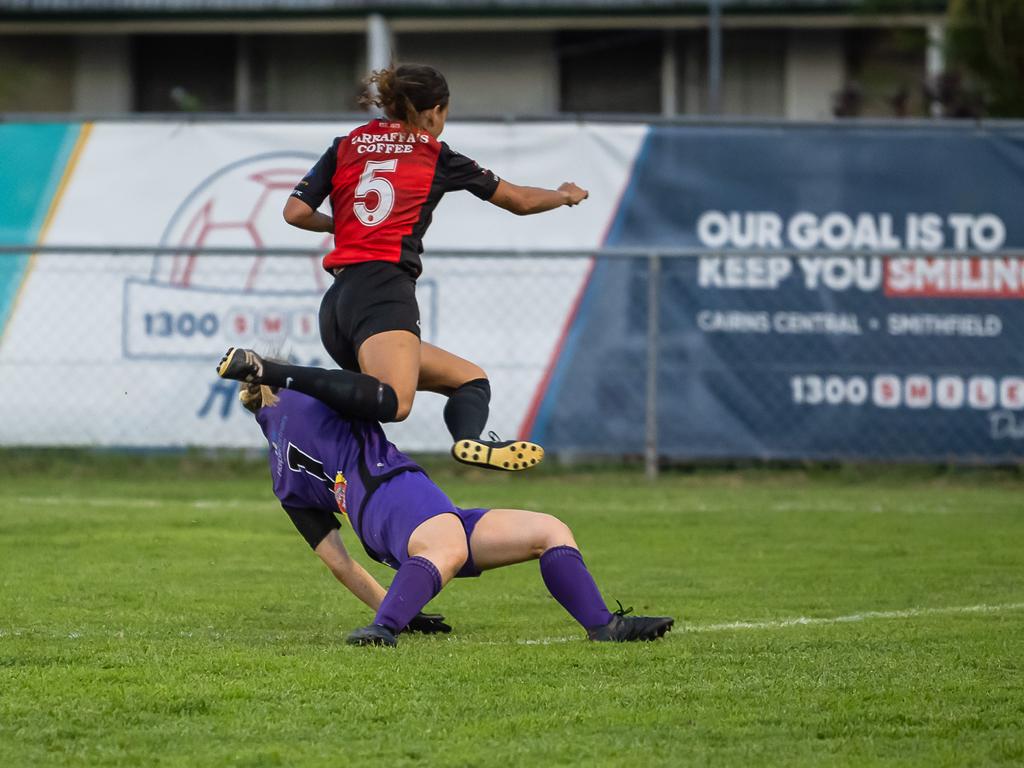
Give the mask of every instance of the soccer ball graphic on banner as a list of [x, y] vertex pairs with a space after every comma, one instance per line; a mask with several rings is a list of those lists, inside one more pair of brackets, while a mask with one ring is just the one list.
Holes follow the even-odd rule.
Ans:
[[296, 152], [286, 152], [257, 156], [233, 163], [219, 170], [200, 183], [177, 208], [161, 237], [160, 246], [180, 248], [178, 253], [157, 256], [154, 260], [152, 278], [154, 282], [184, 287], [229, 289], [241, 292], [272, 292], [321, 291], [328, 285], [327, 275], [320, 266], [320, 257], [247, 255], [233, 256], [213, 256], [201, 254], [203, 248], [311, 248], [325, 252], [331, 248], [331, 236], [308, 232], [290, 226], [283, 220], [282, 211], [286, 197], [316, 159], [314, 155]]

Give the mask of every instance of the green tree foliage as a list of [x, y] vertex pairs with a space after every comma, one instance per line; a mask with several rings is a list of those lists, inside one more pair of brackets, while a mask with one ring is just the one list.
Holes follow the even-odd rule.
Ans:
[[950, 65], [962, 69], [979, 91], [987, 114], [1000, 117], [1024, 117], [1024, 0], [951, 0], [948, 12], [947, 46]]

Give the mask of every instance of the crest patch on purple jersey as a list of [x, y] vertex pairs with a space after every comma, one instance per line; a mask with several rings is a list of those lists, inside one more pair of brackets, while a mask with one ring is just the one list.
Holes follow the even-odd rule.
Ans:
[[344, 517], [348, 519], [346, 500], [347, 480], [342, 472], [338, 471], [335, 478], [334, 491], [335, 498], [339, 510]]

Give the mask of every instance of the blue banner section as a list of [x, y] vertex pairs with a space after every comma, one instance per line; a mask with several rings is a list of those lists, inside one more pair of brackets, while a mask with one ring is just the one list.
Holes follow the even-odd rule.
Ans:
[[[34, 242], [37, 238], [78, 133], [79, 126], [60, 123], [42, 124], [14, 124], [0, 125], [0, 189], [4, 190], [4, 201], [0, 208], [0, 243], [15, 244]], [[2, 332], [15, 297], [21, 284], [29, 259], [29, 254], [0, 255], [0, 334]]]
[[[832, 127], [668, 127], [652, 129], [610, 233], [609, 246], [706, 247], [709, 255], [695, 259], [662, 259], [659, 285], [658, 412], [660, 454], [678, 459], [715, 458], [918, 460], [998, 463], [1024, 460], [1024, 260], [999, 254], [1024, 245], [1024, 130]], [[648, 263], [642, 261], [599, 261], [582, 300], [570, 344], [558, 362], [532, 435], [554, 451], [589, 453], [638, 453], [643, 450], [647, 337]]]

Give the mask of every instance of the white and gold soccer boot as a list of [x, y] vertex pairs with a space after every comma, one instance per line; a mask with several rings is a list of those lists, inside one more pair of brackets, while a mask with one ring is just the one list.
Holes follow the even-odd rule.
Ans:
[[489, 432], [490, 440], [470, 439], [463, 439], [456, 442], [451, 449], [451, 454], [456, 461], [464, 464], [502, 471], [519, 471], [531, 468], [541, 463], [544, 457], [544, 449], [539, 445], [528, 441], [516, 440], [503, 441], [493, 432]]

